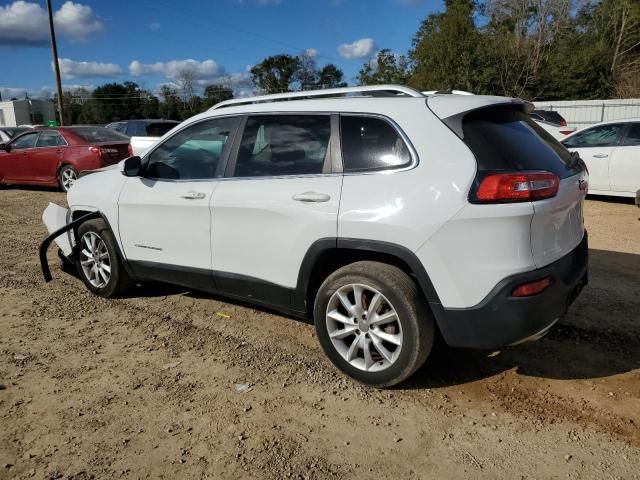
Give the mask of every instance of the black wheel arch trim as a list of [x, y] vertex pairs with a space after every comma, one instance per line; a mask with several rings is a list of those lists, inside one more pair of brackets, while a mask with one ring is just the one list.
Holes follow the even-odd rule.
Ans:
[[433, 306], [432, 310], [438, 310], [441, 306], [440, 300], [428, 274], [420, 261], [412, 251], [400, 245], [389, 242], [351, 238], [334, 238], [322, 238], [314, 242], [308, 250], [302, 262], [299, 272], [297, 286], [295, 292], [296, 298], [292, 298], [292, 303], [297, 305], [304, 304], [308, 292], [312, 271], [323, 254], [329, 250], [355, 250], [365, 252], [384, 254], [394, 257], [406, 264], [413, 274], [429, 304]]

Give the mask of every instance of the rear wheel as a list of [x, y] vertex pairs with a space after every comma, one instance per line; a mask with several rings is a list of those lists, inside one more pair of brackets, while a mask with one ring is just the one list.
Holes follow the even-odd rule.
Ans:
[[78, 175], [75, 169], [70, 165], [65, 165], [59, 170], [58, 180], [60, 188], [65, 192], [66, 192], [73, 186], [74, 182], [78, 179]]
[[339, 269], [327, 278], [320, 288], [315, 301], [314, 312], [315, 327], [322, 347], [331, 360], [339, 369], [360, 382], [377, 387], [388, 387], [404, 381], [424, 363], [432, 348], [435, 330], [433, 318], [419, 289], [413, 280], [399, 268], [382, 263], [365, 261], [352, 264]]
[[112, 297], [123, 292], [132, 286], [133, 282], [125, 269], [114, 237], [110, 230], [102, 219], [94, 219], [83, 223], [78, 230], [79, 243], [78, 247], [79, 251], [76, 266], [80, 277], [90, 291], [101, 297]]

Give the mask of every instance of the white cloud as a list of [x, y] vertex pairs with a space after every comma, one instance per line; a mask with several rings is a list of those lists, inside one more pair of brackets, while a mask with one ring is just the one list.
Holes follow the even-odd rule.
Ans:
[[195, 80], [205, 80], [218, 77], [224, 74], [224, 69], [220, 66], [212, 59], [208, 59], [201, 62], [193, 59], [188, 59], [184, 60], [173, 60], [166, 62], [159, 62], [148, 64], [143, 63], [137, 60], [132, 61], [128, 68], [130, 74], [134, 76], [163, 76], [170, 80], [175, 80], [179, 77], [180, 73], [186, 70], [191, 71]]
[[375, 51], [376, 46], [374, 40], [371, 38], [364, 38], [357, 40], [350, 44], [342, 44], [338, 47], [338, 51], [341, 56], [348, 59], [356, 59], [368, 57]]
[[[13, 46], [46, 45], [49, 40], [49, 30], [46, 10], [37, 3], [18, 0], [6, 6], [0, 6], [0, 46]], [[60, 9], [54, 12], [54, 22], [57, 34], [59, 38], [71, 40], [81, 40], [86, 38], [91, 34], [104, 30], [104, 25], [89, 6], [67, 0]]]
[[309, 48], [305, 50], [304, 51], [303, 53], [307, 56], [311, 58], [313, 58], [317, 57], [319, 53], [317, 49], [313, 48]]
[[161, 24], [158, 22], [153, 22], [149, 24], [149, 30], [154, 32], [159, 30], [161, 28]]
[[104, 63], [92, 61], [75, 61], [65, 58], [59, 59], [59, 61], [61, 76], [65, 79], [70, 79], [78, 77], [113, 77], [122, 73], [122, 69], [119, 65], [112, 63]]

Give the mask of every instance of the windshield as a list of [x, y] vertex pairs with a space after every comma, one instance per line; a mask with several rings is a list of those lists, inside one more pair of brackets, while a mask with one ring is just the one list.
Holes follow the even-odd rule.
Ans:
[[95, 127], [89, 126], [84, 127], [71, 127], [70, 130], [74, 133], [90, 143], [97, 143], [115, 141], [127, 141], [130, 139], [125, 135], [112, 129], [96, 126]]

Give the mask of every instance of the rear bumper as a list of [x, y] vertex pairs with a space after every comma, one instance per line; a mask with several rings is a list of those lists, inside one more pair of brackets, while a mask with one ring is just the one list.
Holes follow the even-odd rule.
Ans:
[[[481, 303], [474, 307], [466, 309], [441, 309], [437, 316], [440, 329], [445, 341], [449, 346], [488, 349], [499, 348], [531, 339], [537, 339], [544, 335], [560, 316], [564, 314], [588, 281], [588, 241], [586, 232], [581, 242], [573, 251], [551, 264], [540, 269], [511, 276], [500, 282]], [[533, 296], [518, 298], [511, 295], [514, 289], [521, 284], [541, 279], [548, 276], [552, 277], [552, 284], [541, 293]]]

